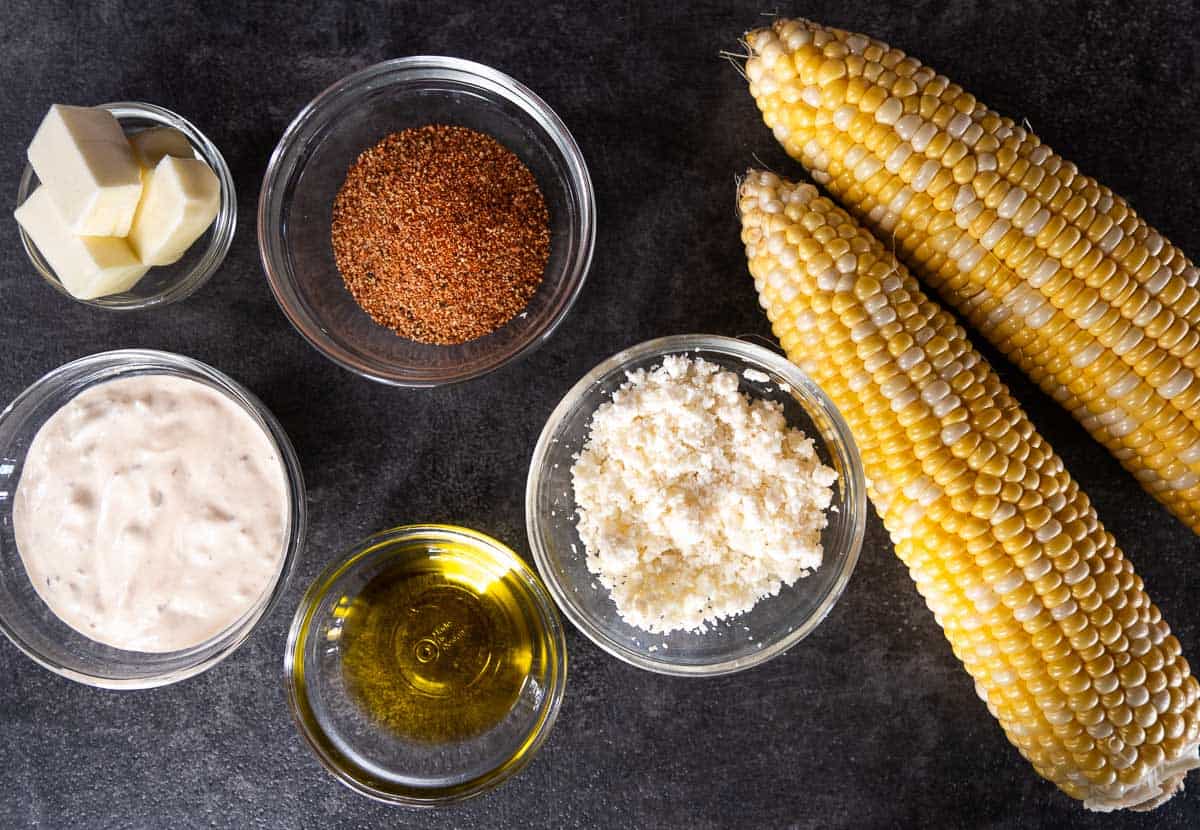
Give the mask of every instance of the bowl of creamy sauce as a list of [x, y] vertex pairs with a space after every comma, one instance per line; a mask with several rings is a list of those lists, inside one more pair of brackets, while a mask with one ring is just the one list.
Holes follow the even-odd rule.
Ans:
[[258, 400], [230, 378], [196, 360], [163, 352], [127, 350], [96, 355], [70, 363], [37, 381], [0, 416], [0, 627], [17, 646], [46, 667], [82, 682], [109, 687], [147, 687], [173, 682], [208, 668], [241, 644], [282, 591], [304, 537], [304, 485], [295, 453], [280, 425]]

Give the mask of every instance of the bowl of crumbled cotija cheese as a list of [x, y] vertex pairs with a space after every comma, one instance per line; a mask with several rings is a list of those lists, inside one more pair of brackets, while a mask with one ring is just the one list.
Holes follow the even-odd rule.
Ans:
[[530, 543], [541, 575], [565, 615], [603, 650], [636, 666], [669, 675], [717, 675], [749, 668], [782, 653], [815, 629], [841, 595], [857, 560], [865, 527], [865, 486], [859, 457], [847, 425], [824, 392], [799, 368], [771, 350], [741, 340], [709, 335], [683, 335], [650, 341], [621, 352], [593, 369], [570, 390], [549, 418], [535, 450], [527, 483], [526, 508]]

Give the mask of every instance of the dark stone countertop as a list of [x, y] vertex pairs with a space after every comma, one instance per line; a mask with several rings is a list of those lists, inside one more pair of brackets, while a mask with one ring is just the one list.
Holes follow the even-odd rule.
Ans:
[[[872, 514], [863, 556], [846, 595], [818, 631], [791, 652], [756, 670], [707, 682], [660, 677], [620, 664], [569, 630], [570, 678], [558, 725], [532, 766], [497, 792], [443, 812], [411, 812], [370, 802], [340, 785], [320, 767], [292, 727], [281, 682], [284, 631], [305, 585], [353, 540], [392, 524], [429, 520], [460, 522], [493, 534], [528, 556], [522, 511], [526, 466], [537, 434], [557, 400], [587, 369], [619, 349], [654, 336], [692, 331], [769, 335], [746, 272], [734, 209], [734, 177], [757, 160], [801, 178], [762, 125], [740, 77], [717, 56], [769, 11], [790, 11], [878, 36], [916, 54], [1002, 112], [1027, 119], [1045, 140], [1120, 193], [1182, 249], [1200, 256], [1200, 167], [1196, 163], [1200, 11], [1190, 2], [808, 2], [791, 7], [756, 3], [612, 3], [602, 10], [573, 4], [453, 3], [194, 2], [180, 4], [7, 0], [0, 15], [0, 181], [14, 194], [27, 143], [49, 103], [138, 99], [162, 104], [192, 119], [221, 147], [238, 183], [241, 226], [225, 266], [201, 292], [177, 306], [127, 317], [71, 304], [42, 283], [26, 263], [12, 220], [0, 222], [0, 399], [8, 401], [43, 373], [83, 354], [133, 345], [184, 352], [226, 371], [255, 391], [285, 424], [301, 456], [309, 487], [311, 526], [305, 555], [285, 600], [236, 654], [208, 673], [165, 689], [120, 693], [91, 689], [54, 676], [0, 642], [0, 825], [6, 827], [688, 827], [1195, 827], [1200, 825], [1200, 773], [1185, 793], [1151, 816], [1094, 817], [1034, 774], [985, 711]], [[259, 185], [272, 146], [295, 113], [327, 84], [375, 61], [408, 54], [451, 54], [490, 64], [527, 83], [557, 110], [583, 147], [598, 193], [599, 235], [589, 282], [559, 333], [531, 357], [473, 383], [430, 391], [388, 389], [336, 368], [305, 344], [280, 314], [260, 270], [253, 225]], [[1096, 504], [1191, 655], [1200, 655], [1200, 542], [1147, 496], [1076, 424], [1002, 360], [996, 366]]]

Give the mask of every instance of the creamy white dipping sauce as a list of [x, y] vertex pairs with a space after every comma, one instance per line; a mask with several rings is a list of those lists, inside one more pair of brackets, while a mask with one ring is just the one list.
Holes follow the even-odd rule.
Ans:
[[210, 639], [245, 614], [273, 583], [282, 557], [289, 504], [283, 463], [269, 434], [234, 400], [199, 381], [163, 374], [119, 378], [85, 390], [52, 415], [37, 433], [26, 456], [12, 507], [16, 545], [33, 586], [52, 611], [68, 625], [93, 640], [125, 650], [160, 653], [192, 647]]

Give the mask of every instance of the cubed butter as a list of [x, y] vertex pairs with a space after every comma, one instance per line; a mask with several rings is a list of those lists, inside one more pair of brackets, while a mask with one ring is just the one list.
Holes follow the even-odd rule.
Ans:
[[216, 174], [201, 160], [164, 156], [149, 175], [128, 239], [135, 253], [143, 263], [154, 266], [170, 264], [178, 260], [212, 223], [217, 214], [220, 201], [220, 185]]
[[57, 105], [53, 105], [43, 120], [27, 152], [28, 159], [39, 179], [53, 199], [69, 230], [79, 235], [122, 237], [128, 234], [141, 195], [142, 185], [140, 171], [132, 150], [116, 118], [105, 109]]
[[183, 133], [171, 127], [154, 127], [129, 135], [128, 140], [133, 150], [135, 159], [142, 169], [144, 176], [152, 171], [163, 157], [168, 156], [193, 159], [195, 155], [191, 143]]
[[148, 271], [148, 266], [140, 262], [126, 240], [114, 237], [78, 236], [69, 229], [46, 185], [41, 185], [14, 211], [16, 219], [44, 257], [68, 292], [79, 299], [90, 299], [129, 290]]

